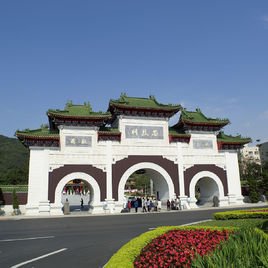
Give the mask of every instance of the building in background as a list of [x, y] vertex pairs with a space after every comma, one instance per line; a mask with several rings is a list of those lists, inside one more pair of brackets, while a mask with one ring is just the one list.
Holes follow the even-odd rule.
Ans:
[[259, 149], [261, 164], [263, 165], [268, 162], [268, 142], [264, 142], [266, 143], [262, 143], [258, 145]]
[[240, 150], [241, 158], [241, 162], [250, 163], [255, 163], [260, 165], [261, 163], [259, 148], [259, 146], [248, 146], [248, 144], [247, 144]]

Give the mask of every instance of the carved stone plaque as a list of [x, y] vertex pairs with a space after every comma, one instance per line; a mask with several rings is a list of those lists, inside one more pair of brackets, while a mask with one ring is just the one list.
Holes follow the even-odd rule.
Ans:
[[92, 145], [92, 137], [84, 136], [66, 136], [65, 139], [65, 145], [68, 147], [91, 147]]
[[151, 126], [136, 126], [126, 125], [125, 130], [125, 134], [126, 138], [131, 139], [163, 139], [163, 127], [161, 127], [155, 126], [157, 127]]
[[193, 148], [196, 149], [213, 149], [213, 145], [212, 140], [193, 140]]

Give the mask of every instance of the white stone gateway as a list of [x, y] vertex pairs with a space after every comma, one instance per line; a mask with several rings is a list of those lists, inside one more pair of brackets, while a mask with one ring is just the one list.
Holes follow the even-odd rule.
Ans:
[[[237, 154], [237, 150], [251, 139], [224, 135], [221, 129], [229, 123], [229, 119], [214, 119], [206, 117], [199, 109], [195, 111], [187, 111], [179, 105], [166, 105], [158, 103], [154, 97], [144, 98], [127, 97], [124, 93], [118, 100], [110, 100], [107, 112], [93, 112], [89, 103], [82, 105], [67, 104], [64, 110], [47, 110], [49, 125], [36, 130], [17, 131], [16, 135], [21, 142], [30, 149], [29, 181], [28, 198], [26, 209], [26, 215], [58, 215], [63, 214], [63, 207], [62, 194], [68, 183], [76, 180], [84, 182], [90, 190], [89, 213], [115, 213], [121, 211], [125, 202], [124, 192], [126, 183], [131, 174], [139, 170], [144, 170], [153, 183], [155, 194], [164, 204], [169, 200], [180, 198], [182, 208], [186, 209], [198, 207], [204, 205], [213, 205], [213, 197], [219, 199], [219, 206], [225, 206], [242, 203], [240, 179]], [[170, 117], [179, 113], [178, 123], [170, 128], [169, 123]]]

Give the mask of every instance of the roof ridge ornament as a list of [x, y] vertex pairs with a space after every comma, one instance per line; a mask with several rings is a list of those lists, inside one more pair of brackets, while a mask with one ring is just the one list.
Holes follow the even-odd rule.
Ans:
[[89, 101], [88, 102], [84, 102], [84, 106], [88, 108], [89, 109], [89, 113], [91, 113], [93, 111], [92, 108], [92, 107]]
[[157, 102], [155, 96], [153, 95], [149, 95], [149, 99], [153, 100], [153, 101]]
[[46, 123], [44, 123], [40, 125], [40, 128], [43, 130], [45, 130], [49, 128], [48, 124]]
[[126, 92], [121, 92], [119, 101], [122, 102], [126, 102], [127, 95]]

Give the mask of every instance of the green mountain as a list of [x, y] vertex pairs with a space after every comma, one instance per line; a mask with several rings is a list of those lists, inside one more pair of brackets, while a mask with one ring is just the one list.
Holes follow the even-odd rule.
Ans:
[[0, 135], [0, 185], [17, 184], [28, 184], [28, 178], [29, 156], [29, 150], [22, 145], [20, 141], [15, 138], [11, 138]]

